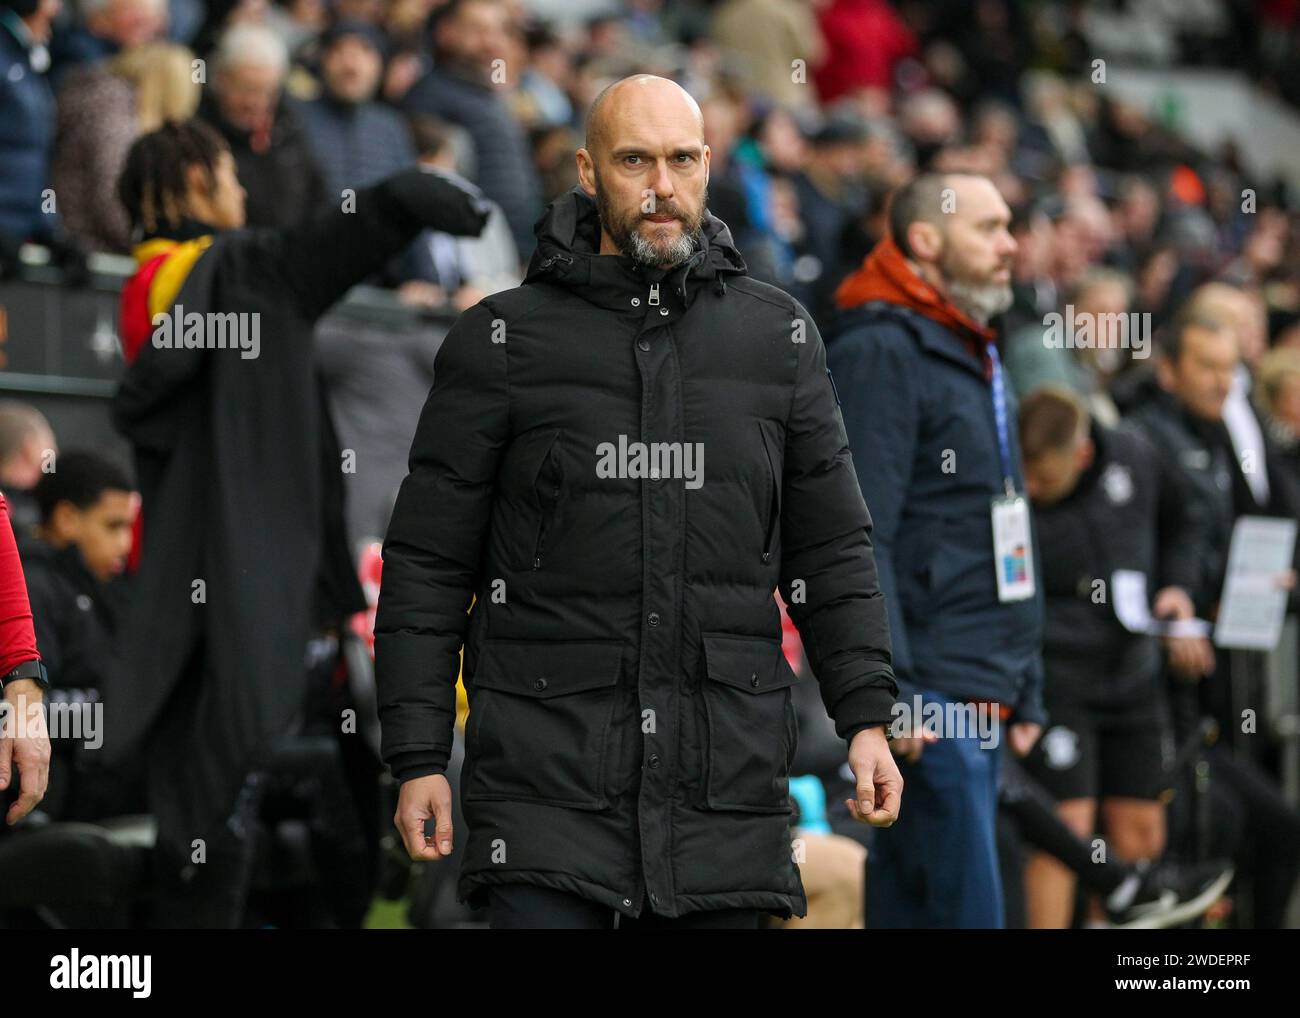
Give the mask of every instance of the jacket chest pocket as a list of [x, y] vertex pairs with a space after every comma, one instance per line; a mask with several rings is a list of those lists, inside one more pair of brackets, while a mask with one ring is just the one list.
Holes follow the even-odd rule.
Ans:
[[790, 687], [798, 680], [786, 660], [779, 641], [715, 633], [703, 635], [707, 677], [701, 687], [706, 712], [707, 752], [706, 802], [709, 809], [762, 813], [791, 813], [788, 791], [789, 769], [797, 748], [798, 734]]
[[608, 807], [604, 778], [622, 658], [621, 642], [541, 642], [488, 639], [484, 642], [473, 681], [466, 744], [467, 772], [464, 799], [529, 801], [592, 811]]

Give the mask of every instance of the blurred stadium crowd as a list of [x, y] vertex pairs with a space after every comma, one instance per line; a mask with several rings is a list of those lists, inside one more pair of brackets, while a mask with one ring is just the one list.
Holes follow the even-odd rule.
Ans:
[[[43, 245], [74, 286], [92, 253], [131, 256], [135, 242], [116, 184], [134, 139], [168, 121], [202, 117], [228, 141], [246, 193], [249, 227], [286, 227], [402, 169], [421, 164], [471, 180], [494, 205], [487, 229], [473, 240], [427, 232], [371, 281], [421, 317], [325, 324], [318, 335], [318, 366], [330, 389], [340, 440], [366, 468], [349, 483], [348, 536], [373, 589], [375, 559], [447, 318], [523, 278], [544, 206], [577, 184], [574, 160], [589, 103], [610, 81], [642, 71], [674, 78], [699, 101], [712, 157], [708, 207], [729, 226], [751, 274], [794, 294], [830, 334], [837, 289], [886, 233], [888, 195], [923, 170], [986, 174], [1012, 209], [1014, 304], [998, 325], [1010, 382], [1023, 402], [1046, 383], [1067, 389], [1103, 424], [1204, 409], [1241, 466], [1232, 414], [1252, 414], [1266, 472], [1234, 471], [1232, 512], [1296, 516], [1300, 489], [1300, 201], [1293, 179], [1251, 168], [1249, 132], [1210, 147], [1191, 141], [1197, 110], [1168, 95], [1144, 104], [1114, 85], [1121, 68], [1240, 73], [1247, 87], [1280, 100], [1300, 121], [1300, 4], [1291, 0], [1205, 0], [1147, 3], [990, 0], [724, 0], [720, 2], [501, 0], [0, 0], [0, 275], [22, 274], [24, 244]], [[403, 920], [420, 926], [473, 922], [450, 899], [449, 878], [425, 864], [412, 877], [386, 828], [392, 790], [373, 751], [331, 747], [339, 705], [368, 710], [365, 690], [341, 675], [358, 667], [341, 632], [308, 663], [317, 676], [301, 743], [259, 792], [268, 845], [248, 924], [357, 926], [374, 900], [407, 894]], [[129, 582], [133, 481], [108, 458], [75, 451], [87, 436], [53, 433], [37, 411], [11, 399], [0, 408], [0, 479], [23, 550], [41, 651], [66, 698], [94, 698]], [[1253, 738], [1234, 737], [1233, 662], [1223, 653], [1202, 683], [1169, 678], [1177, 761], [1161, 800], [1170, 806], [1169, 832], [1154, 853], [1187, 867], [1231, 859], [1238, 881], [1212, 922], [1284, 926], [1300, 863], [1294, 732], [1264, 721]], [[1231, 392], [1157, 391], [1150, 364], [1128, 350], [1049, 350], [1041, 340], [1048, 315], [1137, 315], [1181, 338], [1191, 301], [1226, 324], [1235, 337]], [[871, 835], [834, 811], [842, 775], [816, 719], [801, 718], [801, 774], [818, 776], [821, 791], [795, 786], [806, 829], [842, 835], [810, 858], [805, 881], [826, 925], [861, 925], [863, 862]], [[144, 781], [110, 783], [56, 750], [71, 779], [54, 778], [40, 822], [95, 822], [141, 812]], [[6, 908], [0, 922], [90, 924], [132, 921], [129, 877], [103, 877], [95, 904]], [[1008, 859], [1024, 837], [1024, 804], [1007, 806]], [[1197, 767], [1213, 753], [1228, 776], [1207, 788]], [[1030, 901], [1008, 909], [1008, 921], [1047, 923]], [[1038, 407], [1044, 433], [1058, 427], [1065, 405]], [[128, 868], [132, 827], [110, 828]], [[45, 449], [64, 448], [56, 474], [41, 471]], [[1128, 887], [1128, 869], [1093, 891]], [[1210, 551], [1224, 557], [1229, 524]], [[1247, 681], [1267, 682], [1257, 661]], [[3, 831], [1, 851], [23, 833]]]

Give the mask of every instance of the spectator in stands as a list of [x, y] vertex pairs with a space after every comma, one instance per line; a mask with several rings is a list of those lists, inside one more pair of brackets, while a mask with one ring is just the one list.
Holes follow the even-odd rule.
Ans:
[[289, 56], [278, 36], [269, 28], [256, 24], [237, 24], [221, 35], [212, 59], [212, 79], [202, 98], [198, 114], [221, 132], [232, 152], [247, 195], [247, 221], [250, 226], [286, 227], [300, 223], [328, 202], [340, 206], [338, 196], [329, 194], [297, 113], [282, 92]]
[[1052, 274], [1054, 234], [1053, 213], [1059, 214], [1059, 207], [1050, 202], [1038, 202], [1014, 210], [1011, 231], [1017, 243], [1017, 250], [1013, 265], [1013, 304], [1006, 314], [1004, 324], [1008, 334], [1008, 355], [1012, 353], [1011, 337], [1022, 328], [1039, 325], [1048, 313], [1056, 310], [1059, 291]]
[[711, 151], [708, 203], [711, 211], [726, 223], [752, 277], [774, 285], [785, 286], [783, 274], [778, 267], [781, 246], [774, 232], [771, 214], [771, 182], [762, 164], [761, 155], [754, 151], [755, 160], [742, 161], [735, 157], [746, 114], [741, 103], [726, 94], [716, 94], [700, 104], [704, 122], [704, 138]]
[[1261, 359], [1256, 390], [1256, 405], [1262, 416], [1267, 433], [1277, 449], [1281, 462], [1290, 469], [1293, 478], [1300, 481], [1300, 350], [1280, 348], [1268, 353]]
[[[1124, 860], [1155, 859], [1165, 850], [1164, 766], [1172, 751], [1161, 682], [1163, 665], [1158, 639], [1143, 629], [1143, 614], [1169, 621], [1193, 619], [1196, 611], [1190, 594], [1198, 580], [1197, 541], [1177, 467], [1158, 458], [1148, 441], [1130, 424], [1113, 430], [1092, 423], [1078, 393], [1051, 384], [1035, 388], [1020, 405], [1019, 417], [1026, 486], [1034, 506], [1045, 601], [1044, 704], [1051, 722], [1025, 763], [1025, 769], [1056, 798], [1059, 815], [1081, 839], [1091, 839], [1100, 825], [1114, 854]], [[1039, 852], [1027, 866], [1028, 925], [1041, 928], [1065, 928], [1074, 912], [1074, 876], [1058, 862]], [[1170, 636], [1172, 666], [1191, 679], [1213, 670], [1213, 650], [1204, 634]]]
[[475, 142], [476, 184], [504, 210], [521, 257], [529, 258], [536, 244], [532, 228], [541, 211], [538, 179], [523, 130], [512, 115], [505, 88], [517, 86], [520, 68], [507, 63], [509, 23], [508, 7], [502, 0], [448, 0], [433, 16], [431, 33], [435, 66], [406, 95], [402, 103], [408, 113], [430, 115], [467, 129]]
[[121, 52], [162, 38], [166, 30], [168, 14], [167, 0], [78, 0], [74, 5], [79, 18], [66, 27], [56, 31], [51, 47], [53, 62], [52, 75], [56, 88], [61, 90], [66, 75], [76, 67], [100, 63]]
[[[139, 269], [122, 291], [121, 331], [129, 364], [113, 404], [114, 422], [134, 446], [145, 521], [142, 552], [112, 696], [106, 698], [106, 766], [148, 750], [151, 810], [158, 819], [156, 921], [165, 926], [238, 925], [254, 849], [245, 827], [258, 796], [258, 772], [305, 702], [304, 652], [312, 635], [327, 637], [365, 605], [344, 534], [342, 460], [312, 357], [313, 324], [344, 293], [408, 245], [422, 226], [469, 233], [481, 229], [487, 214], [469, 194], [438, 176], [413, 169], [358, 192], [353, 213], [328, 205], [304, 224], [285, 230], [242, 230], [244, 198], [230, 149], [210, 125], [195, 120], [147, 134], [134, 144], [120, 182], [120, 198], [144, 239], [135, 252]], [[224, 330], [231, 315], [246, 314], [240, 341], [196, 348], [150, 342], [159, 317], [182, 314]], [[193, 837], [208, 839], [208, 862], [190, 882], [184, 875]], [[195, 577], [202, 575], [204, 612], [192, 612]], [[255, 327], [265, 339], [249, 358], [248, 331]]]
[[842, 262], [841, 241], [850, 224], [862, 216], [868, 199], [864, 183], [864, 152], [869, 133], [861, 119], [847, 114], [838, 114], [820, 126], [811, 138], [806, 166], [794, 170], [792, 180], [799, 209], [809, 237], [809, 252], [816, 262], [819, 271], [812, 282], [813, 300], [812, 309], [818, 320], [828, 321], [834, 310], [834, 290], [843, 279], [847, 266]]
[[59, 92], [53, 179], [63, 223], [69, 235], [83, 250], [128, 253], [131, 246], [129, 221], [116, 196], [116, 183], [133, 140], [169, 121], [184, 121], [193, 115], [199, 102], [200, 86], [194, 79], [193, 52], [176, 44], [156, 42], [128, 48], [105, 61], [71, 70]]
[[288, 2], [270, 4], [265, 16], [266, 23], [278, 33], [290, 53], [295, 54], [303, 47], [313, 41], [327, 28], [332, 11], [325, 0], [288, 0]]
[[916, 52], [918, 42], [888, 0], [831, 0], [820, 7], [817, 14], [822, 34], [826, 42], [825, 60], [816, 68], [815, 81], [822, 103], [829, 104], [842, 97], [857, 97], [864, 90], [888, 91], [892, 87], [895, 64]]
[[[1087, 401], [1089, 412], [1107, 427], [1119, 422], [1119, 412], [1109, 394], [1107, 382], [1128, 355], [1128, 344], [1141, 339], [1130, 319], [1131, 282], [1124, 275], [1108, 269], [1094, 269], [1067, 294], [1063, 306], [1055, 310], [1060, 326], [1050, 328], [1047, 317], [1028, 324], [1008, 336], [1004, 357], [1007, 376], [1018, 397], [1024, 397], [1044, 384], [1064, 385]], [[1064, 342], [1067, 329], [1070, 336], [1087, 336], [1094, 345], [1075, 347]]]
[[48, 201], [49, 169], [54, 133], [54, 98], [46, 76], [50, 61], [48, 49], [52, 23], [61, 6], [61, 0], [1, 0], [0, 5], [0, 121], [5, 127], [0, 133], [0, 258], [7, 262], [13, 259], [12, 247], [23, 241], [42, 238], [51, 231], [54, 205]]
[[[20, 545], [41, 655], [49, 670], [52, 687], [46, 699], [52, 703], [83, 704], [87, 710], [97, 703], [116, 653], [115, 639], [127, 595], [123, 575], [131, 545], [136, 498], [131, 482], [120, 468], [96, 453], [70, 451], [58, 456], [57, 469], [42, 476], [35, 493], [42, 517], [36, 538]], [[144, 768], [134, 763], [127, 772], [109, 775], [97, 766], [101, 754], [88, 750], [84, 740], [58, 739], [45, 811], [54, 819], [90, 820], [144, 810]]]
[[20, 541], [39, 523], [40, 514], [33, 492], [42, 476], [54, 467], [58, 447], [48, 420], [33, 406], [14, 400], [1, 400], [0, 405], [0, 489], [5, 492], [8, 503], [7, 515]]
[[[408, 122], [393, 107], [376, 101], [387, 43], [381, 30], [367, 21], [353, 20], [336, 22], [321, 39], [322, 95], [300, 107], [305, 132], [323, 176], [325, 189], [331, 202], [347, 203], [347, 196], [417, 162]], [[432, 270], [420, 249], [415, 245], [382, 271], [372, 282], [385, 286], [397, 285], [414, 303], [427, 303], [426, 288], [432, 285]]]
[[383, 66], [386, 41], [378, 27], [363, 21], [339, 21], [321, 37], [322, 96], [300, 108], [305, 132], [323, 176], [330, 201], [341, 202], [344, 189], [358, 190], [396, 172], [415, 165], [416, 157], [408, 127], [401, 115], [387, 105], [375, 101]]
[[[873, 539], [882, 586], [888, 600], [893, 657], [903, 703], [916, 715], [915, 697], [946, 712], [951, 703], [975, 703], [1009, 725], [1009, 747], [1021, 757], [1030, 750], [1045, 719], [1041, 702], [1041, 596], [1033, 573], [1031, 537], [1023, 501], [997, 501], [1022, 490], [1013, 398], [1005, 393], [990, 320], [1012, 304], [1010, 213], [989, 179], [971, 175], [923, 174], [893, 195], [889, 235], [836, 293], [843, 314], [828, 345], [828, 362], [838, 387], [857, 475], [874, 521]], [[877, 833], [867, 913], [871, 927], [1001, 927], [1003, 916], [995, 838], [998, 749], [970, 732], [946, 732], [915, 759], [899, 762], [911, 801], [896, 826]], [[995, 548], [991, 511], [1021, 515], [1012, 539]], [[1002, 576], [1019, 576], [1019, 585], [1004, 589]]]
[[575, 119], [573, 104], [566, 91], [571, 77], [571, 66], [569, 55], [556, 35], [545, 25], [536, 25], [528, 30], [525, 41], [528, 49], [528, 65], [522, 73], [520, 98], [527, 110], [522, 120], [532, 128], [571, 125]]
[[[411, 289], [419, 284], [403, 284], [402, 293], [409, 299], [434, 305], [449, 305], [456, 311], [464, 311], [486, 296], [518, 285], [521, 279], [518, 253], [503, 210], [484, 196], [484, 201], [491, 210], [487, 225], [479, 236], [455, 236], [429, 231], [422, 233], [415, 243], [417, 274], [437, 289], [420, 294]], [[447, 175], [463, 187], [478, 190], [455, 173], [456, 158], [446, 126], [417, 114], [411, 121], [420, 165], [426, 171]]]
[[818, 23], [815, 9], [818, 5], [808, 0], [727, 0], [716, 7], [710, 31], [722, 52], [732, 63], [751, 93], [791, 110], [814, 108], [817, 98], [812, 79], [814, 69], [821, 67], [826, 58], [827, 46]]

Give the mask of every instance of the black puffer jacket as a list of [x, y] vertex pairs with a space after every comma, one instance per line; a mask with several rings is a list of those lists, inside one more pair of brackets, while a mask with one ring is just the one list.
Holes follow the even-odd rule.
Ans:
[[[464, 674], [471, 704], [461, 796], [469, 832], [457, 832], [461, 899], [481, 903], [485, 885], [518, 882], [571, 891], [635, 917], [646, 906], [667, 917], [704, 909], [747, 907], [803, 916], [807, 903], [790, 853], [788, 771], [798, 741], [774, 588], [781, 587], [841, 737], [889, 720], [895, 695], [886, 618], [869, 542], [870, 520], [857, 483], [820, 336], [806, 311], [787, 294], [750, 278], [723, 222], [706, 219], [707, 247], [668, 274], [613, 256], [600, 257], [596, 206], [577, 188], [554, 203], [537, 228], [539, 244], [524, 286], [489, 297], [461, 316], [442, 346], [386, 541], [375, 643], [385, 759], [402, 780], [443, 770], [451, 744], [459, 648], [465, 641]], [[600, 445], [698, 442], [703, 483], [669, 472], [602, 477]]]

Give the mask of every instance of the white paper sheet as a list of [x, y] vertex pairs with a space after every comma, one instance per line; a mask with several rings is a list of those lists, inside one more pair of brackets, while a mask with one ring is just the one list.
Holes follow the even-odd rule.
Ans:
[[1270, 650], [1278, 643], [1289, 593], [1279, 585], [1279, 577], [1291, 568], [1297, 532], [1297, 521], [1290, 519], [1243, 515], [1236, 520], [1230, 544], [1228, 565], [1215, 632], [1215, 643], [1222, 647], [1241, 649]]

